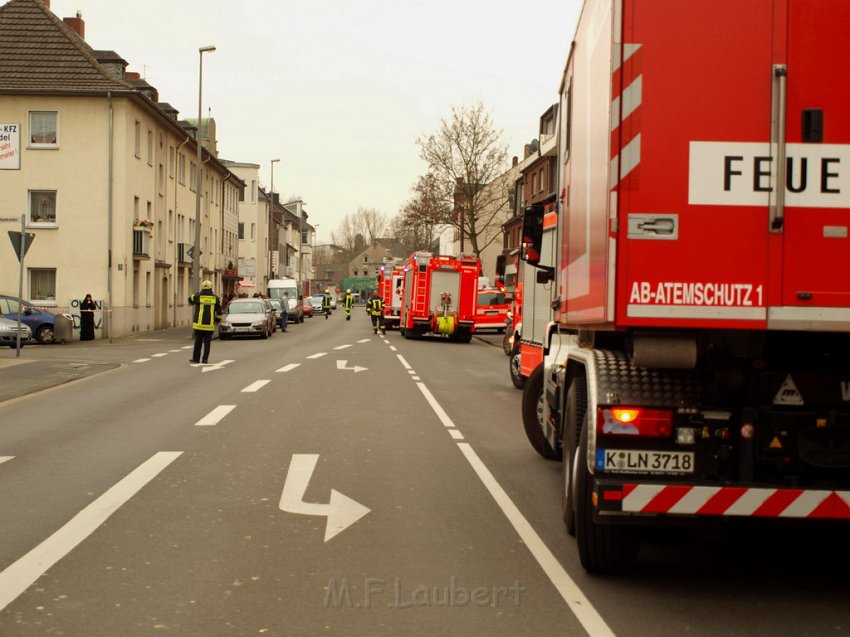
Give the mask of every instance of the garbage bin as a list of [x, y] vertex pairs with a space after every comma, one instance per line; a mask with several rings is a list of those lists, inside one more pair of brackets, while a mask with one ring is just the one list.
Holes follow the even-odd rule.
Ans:
[[73, 317], [69, 314], [56, 314], [54, 321], [54, 341], [58, 343], [64, 343], [72, 340], [73, 324]]

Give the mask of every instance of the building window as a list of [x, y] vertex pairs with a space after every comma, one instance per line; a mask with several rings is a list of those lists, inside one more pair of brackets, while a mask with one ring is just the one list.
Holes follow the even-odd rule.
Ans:
[[139, 158], [141, 157], [141, 124], [139, 121], [135, 121], [135, 148], [134, 152], [136, 157]]
[[56, 191], [29, 191], [29, 224], [48, 224], [55, 225], [57, 221], [56, 214]]
[[58, 144], [58, 111], [31, 111], [29, 114], [29, 121], [30, 147], [56, 147]]
[[152, 130], [148, 130], [147, 135], [147, 164], [153, 166], [154, 138]]
[[181, 153], [179, 157], [179, 183], [185, 186], [186, 159], [186, 156]]
[[255, 223], [251, 223], [250, 233], [250, 237], [251, 241], [255, 241], [256, 237], [256, 225]]
[[169, 147], [168, 166], [168, 174], [169, 178], [174, 178], [175, 159], [175, 148], [172, 146]]
[[243, 222], [239, 222], [238, 225], [238, 237], [241, 241], [245, 239], [245, 223]]
[[29, 298], [35, 304], [51, 304], [55, 304], [56, 294], [56, 269], [28, 268], [29, 282]]

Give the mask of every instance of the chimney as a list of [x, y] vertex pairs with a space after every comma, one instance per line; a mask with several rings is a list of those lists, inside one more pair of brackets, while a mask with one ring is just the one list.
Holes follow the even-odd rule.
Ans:
[[[85, 24], [83, 20], [81, 11], [77, 11], [76, 17], [72, 18], [68, 17], [64, 18], [63, 22], [75, 31], [79, 35], [81, 39], [85, 40]], [[49, 2], [46, 2], [47, 5], [49, 9]]]

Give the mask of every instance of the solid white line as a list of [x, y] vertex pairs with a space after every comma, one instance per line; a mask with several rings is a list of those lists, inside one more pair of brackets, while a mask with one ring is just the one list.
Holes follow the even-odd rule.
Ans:
[[40, 544], [0, 573], [0, 609], [4, 608], [12, 602], [49, 569], [104, 523], [108, 518], [180, 455], [183, 452], [159, 452], [142, 464], [82, 510], [68, 522]]
[[463, 435], [459, 430], [455, 429], [450, 429], [449, 432], [452, 438], [456, 440], [464, 440], [464, 436]]
[[427, 388], [424, 383], [418, 381], [417, 385], [431, 407], [445, 427], [450, 428], [455, 428], [453, 421], [451, 419], [439, 404]]
[[319, 353], [305, 357], [308, 359], [317, 359], [322, 357], [326, 355], [327, 353], [325, 352], [321, 352], [323, 353]]
[[335, 350], [343, 350], [352, 347], [352, 345], [350, 344], [347, 344], [343, 345], [333, 348]]
[[195, 426], [215, 426], [237, 406], [235, 405], [220, 405], [195, 424]]
[[147, 362], [151, 360], [150, 358], [143, 358], [132, 361], [135, 363], [140, 363]]
[[158, 353], [153, 355], [152, 354], [152, 358], [157, 358], [164, 357], [168, 355], [167, 353]]
[[0, 464], [1, 464], [8, 461], [13, 459], [15, 457], [13, 456], [0, 456]]
[[548, 548], [537, 533], [496, 480], [468, 443], [458, 443], [458, 447], [464, 455], [480, 479], [557, 590], [588, 634], [596, 637], [614, 634], [556, 558]]
[[404, 368], [408, 370], [412, 369], [411, 367], [403, 357], [399, 354], [396, 355], [398, 359], [404, 367]]
[[288, 372], [293, 370], [300, 366], [300, 364], [289, 364], [275, 371], [280, 372]]
[[259, 380], [246, 387], [241, 390], [242, 393], [249, 393], [256, 392], [262, 388], [270, 382], [270, 380]]

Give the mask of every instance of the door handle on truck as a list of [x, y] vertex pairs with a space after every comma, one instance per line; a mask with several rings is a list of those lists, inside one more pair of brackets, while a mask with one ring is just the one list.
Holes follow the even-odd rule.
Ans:
[[772, 178], [773, 187], [770, 194], [769, 213], [769, 233], [779, 233], [783, 232], [785, 200], [786, 176], [786, 132], [787, 110], [786, 98], [787, 92], [787, 66], [777, 63], [773, 68], [771, 135]]
[[678, 214], [664, 215], [660, 215], [632, 213], [628, 215], [628, 239], [665, 239], [674, 240], [678, 238]]

